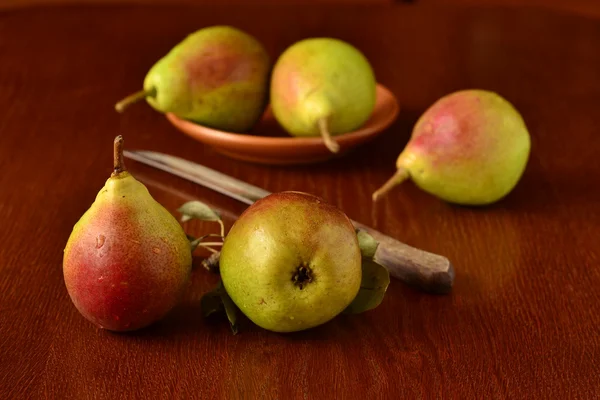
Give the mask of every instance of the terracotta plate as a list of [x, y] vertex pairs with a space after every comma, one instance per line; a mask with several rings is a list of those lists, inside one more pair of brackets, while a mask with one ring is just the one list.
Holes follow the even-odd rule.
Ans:
[[340, 151], [336, 154], [331, 153], [325, 146], [320, 137], [310, 138], [299, 138], [288, 135], [274, 118], [270, 108], [266, 110], [262, 118], [251, 132], [242, 134], [222, 131], [205, 127], [189, 121], [181, 119], [170, 113], [166, 115], [168, 119], [177, 129], [199, 141], [213, 147], [216, 151], [233, 158], [256, 163], [275, 165], [282, 165], [301, 164], [319, 162], [343, 155], [351, 149], [371, 140], [386, 129], [397, 117], [399, 110], [398, 102], [392, 92], [378, 83], [376, 106], [370, 119], [358, 130], [333, 137], [340, 146]]

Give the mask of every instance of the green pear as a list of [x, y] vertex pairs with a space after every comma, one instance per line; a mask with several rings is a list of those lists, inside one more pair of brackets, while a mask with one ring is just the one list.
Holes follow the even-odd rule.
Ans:
[[530, 153], [530, 135], [522, 117], [512, 104], [498, 94], [490, 91], [473, 89], [458, 91], [445, 96], [434, 103], [417, 121], [409, 141], [397, 159], [395, 175], [373, 194], [374, 201], [405, 180], [410, 178], [421, 189], [448, 202], [464, 205], [485, 205], [498, 201], [509, 193], [516, 185], [524, 172]]
[[113, 331], [129, 331], [143, 328], [164, 317], [179, 301], [190, 283], [192, 260], [190, 244], [180, 224], [163, 206], [153, 199], [144, 185], [137, 180], [124, 168], [122, 152], [123, 137], [119, 136], [115, 139], [115, 160], [114, 171], [96, 197], [95, 201], [75, 225], [64, 249], [63, 273], [67, 291], [77, 310], [87, 319], [101, 328]]
[[276, 61], [271, 78], [270, 98], [273, 115], [282, 127], [291, 135], [302, 137], [322, 136], [326, 146], [334, 153], [339, 151], [339, 144], [331, 137], [355, 130], [364, 124], [372, 114], [376, 100], [376, 79], [370, 63], [358, 49], [346, 42], [332, 38], [311, 38], [297, 42], [285, 50]]
[[361, 253], [356, 232], [350, 220], [341, 210], [312, 195], [298, 192], [280, 192], [264, 197], [253, 204], [238, 218], [225, 238], [221, 252], [219, 265], [223, 286], [235, 304], [249, 319], [262, 328], [277, 332], [290, 332], [308, 329], [325, 323], [340, 313], [353, 301], [359, 290], [362, 276]]
[[260, 119], [267, 103], [269, 78], [271, 67], [270, 58], [262, 44], [252, 36], [238, 29], [228, 26], [213, 26], [201, 29], [189, 35], [152, 66], [145, 78], [142, 91], [132, 94], [116, 104], [115, 108], [120, 112], [132, 103], [144, 98], [156, 110], [163, 113], [172, 113], [177, 116], [208, 127], [236, 132], [248, 131]]

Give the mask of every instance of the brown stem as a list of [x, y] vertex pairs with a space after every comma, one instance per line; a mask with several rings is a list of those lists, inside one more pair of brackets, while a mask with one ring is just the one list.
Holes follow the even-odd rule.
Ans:
[[202, 266], [209, 271], [214, 273], [218, 273], [219, 269], [220, 251], [216, 251], [218, 252], [211, 254], [208, 258], [204, 259], [201, 263]]
[[114, 139], [114, 170], [111, 176], [115, 176], [126, 170], [124, 162], [123, 153], [123, 137], [120, 135]]
[[327, 118], [322, 118], [318, 120], [319, 131], [322, 137], [326, 146], [331, 152], [335, 153], [339, 152], [339, 144], [333, 140], [329, 131]]
[[401, 183], [409, 177], [409, 173], [406, 169], [399, 167], [395, 174], [377, 190], [373, 193], [372, 198], [373, 201], [377, 201], [382, 195], [384, 195], [397, 185]]
[[115, 110], [120, 113], [124, 111], [128, 106], [146, 98], [147, 97], [156, 95], [154, 88], [149, 90], [141, 90], [129, 95], [118, 102], [115, 106]]

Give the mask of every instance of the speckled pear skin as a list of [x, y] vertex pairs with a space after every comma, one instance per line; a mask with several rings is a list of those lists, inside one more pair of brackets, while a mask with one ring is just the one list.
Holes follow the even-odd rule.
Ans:
[[496, 93], [483, 90], [462, 90], [443, 97], [436, 102], [420, 117], [415, 126], [410, 140], [398, 158], [396, 164], [397, 169], [405, 169], [416, 185], [425, 191], [451, 203], [466, 205], [486, 205], [500, 200], [513, 190], [524, 173], [531, 149], [530, 135], [522, 117], [512, 104]]
[[155, 109], [161, 112], [171, 112], [180, 117], [213, 128], [235, 132], [244, 132], [253, 127], [262, 115], [267, 104], [269, 79], [271, 70], [271, 62], [268, 53], [259, 41], [245, 32], [230, 26], [221, 25], [203, 28], [189, 35], [152, 66], [144, 79], [144, 89], [155, 94], [146, 98], [148, 103]]
[[318, 120], [328, 117], [328, 128], [331, 135], [336, 135], [352, 131], [363, 125], [371, 115], [376, 103], [376, 81], [374, 72], [368, 60], [357, 48], [341, 40], [332, 38], [310, 38], [294, 43], [281, 54], [275, 64], [271, 80], [270, 98], [273, 114], [286, 131], [295, 136], [320, 136]]
[[190, 281], [192, 259], [189, 242], [182, 228], [174, 217], [161, 205], [153, 199], [144, 185], [137, 180], [127, 170], [109, 178], [91, 206], [75, 225], [64, 250], [63, 271], [64, 279], [68, 293], [75, 306], [84, 317], [99, 327], [113, 331], [131, 331], [145, 327], [162, 318], [178, 303]]
[[[312, 195], [298, 192], [279, 192], [257, 201], [244, 212], [234, 224], [225, 239], [220, 258], [220, 271], [224, 287], [234, 302], [247, 317], [260, 327], [274, 332], [291, 332], [312, 328], [331, 320], [348, 306], [356, 296], [360, 287], [362, 274], [360, 249], [354, 227], [346, 215], [337, 208]], [[300, 266], [308, 268], [311, 279], [301, 286], [294, 279]]]

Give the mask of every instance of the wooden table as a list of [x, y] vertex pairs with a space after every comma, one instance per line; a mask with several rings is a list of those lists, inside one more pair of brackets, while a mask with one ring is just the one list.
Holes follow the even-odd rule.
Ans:
[[[432, 8], [413, 4], [390, 7], [138, 7], [71, 7], [10, 11], [0, 14], [0, 376], [0, 399], [113, 399], [220, 398], [273, 399], [426, 398], [594, 399], [600, 397], [600, 271], [599, 267], [600, 183], [600, 20], [520, 9]], [[451, 295], [428, 295], [394, 280], [382, 304], [375, 310], [356, 316], [341, 316], [317, 329], [289, 335], [268, 333], [243, 320], [240, 333], [233, 337], [224, 319], [203, 320], [199, 306], [200, 295], [212, 288], [217, 278], [200, 269], [185, 301], [162, 322], [137, 333], [115, 334], [93, 328], [74, 308], [64, 286], [61, 265], [64, 246], [74, 224], [91, 203], [111, 171], [113, 137], [123, 133], [128, 147], [157, 150], [187, 158], [272, 191], [292, 189], [311, 192], [342, 208], [350, 217], [417, 247], [449, 257], [456, 266], [456, 283]], [[395, 92], [403, 106], [398, 120], [386, 133], [348, 157], [318, 165], [291, 167], [268, 167], [231, 160], [179, 133], [159, 114], [142, 104], [121, 115], [112, 111], [115, 100], [139, 88], [147, 68], [185, 35], [201, 26], [230, 23], [259, 37], [274, 56], [295, 40], [309, 36], [334, 35], [356, 44], [371, 59], [379, 80]], [[392, 172], [394, 162], [419, 114], [441, 95], [470, 86], [499, 91], [523, 113], [533, 137], [532, 155], [522, 182], [502, 203], [479, 209], [447, 205], [407, 183], [374, 207], [369, 196]], [[199, 199], [222, 211], [229, 226], [245, 207], [237, 201], [132, 161], [128, 167], [171, 212], [189, 199]], [[192, 234], [214, 231], [212, 223], [193, 223], [185, 227]]]

